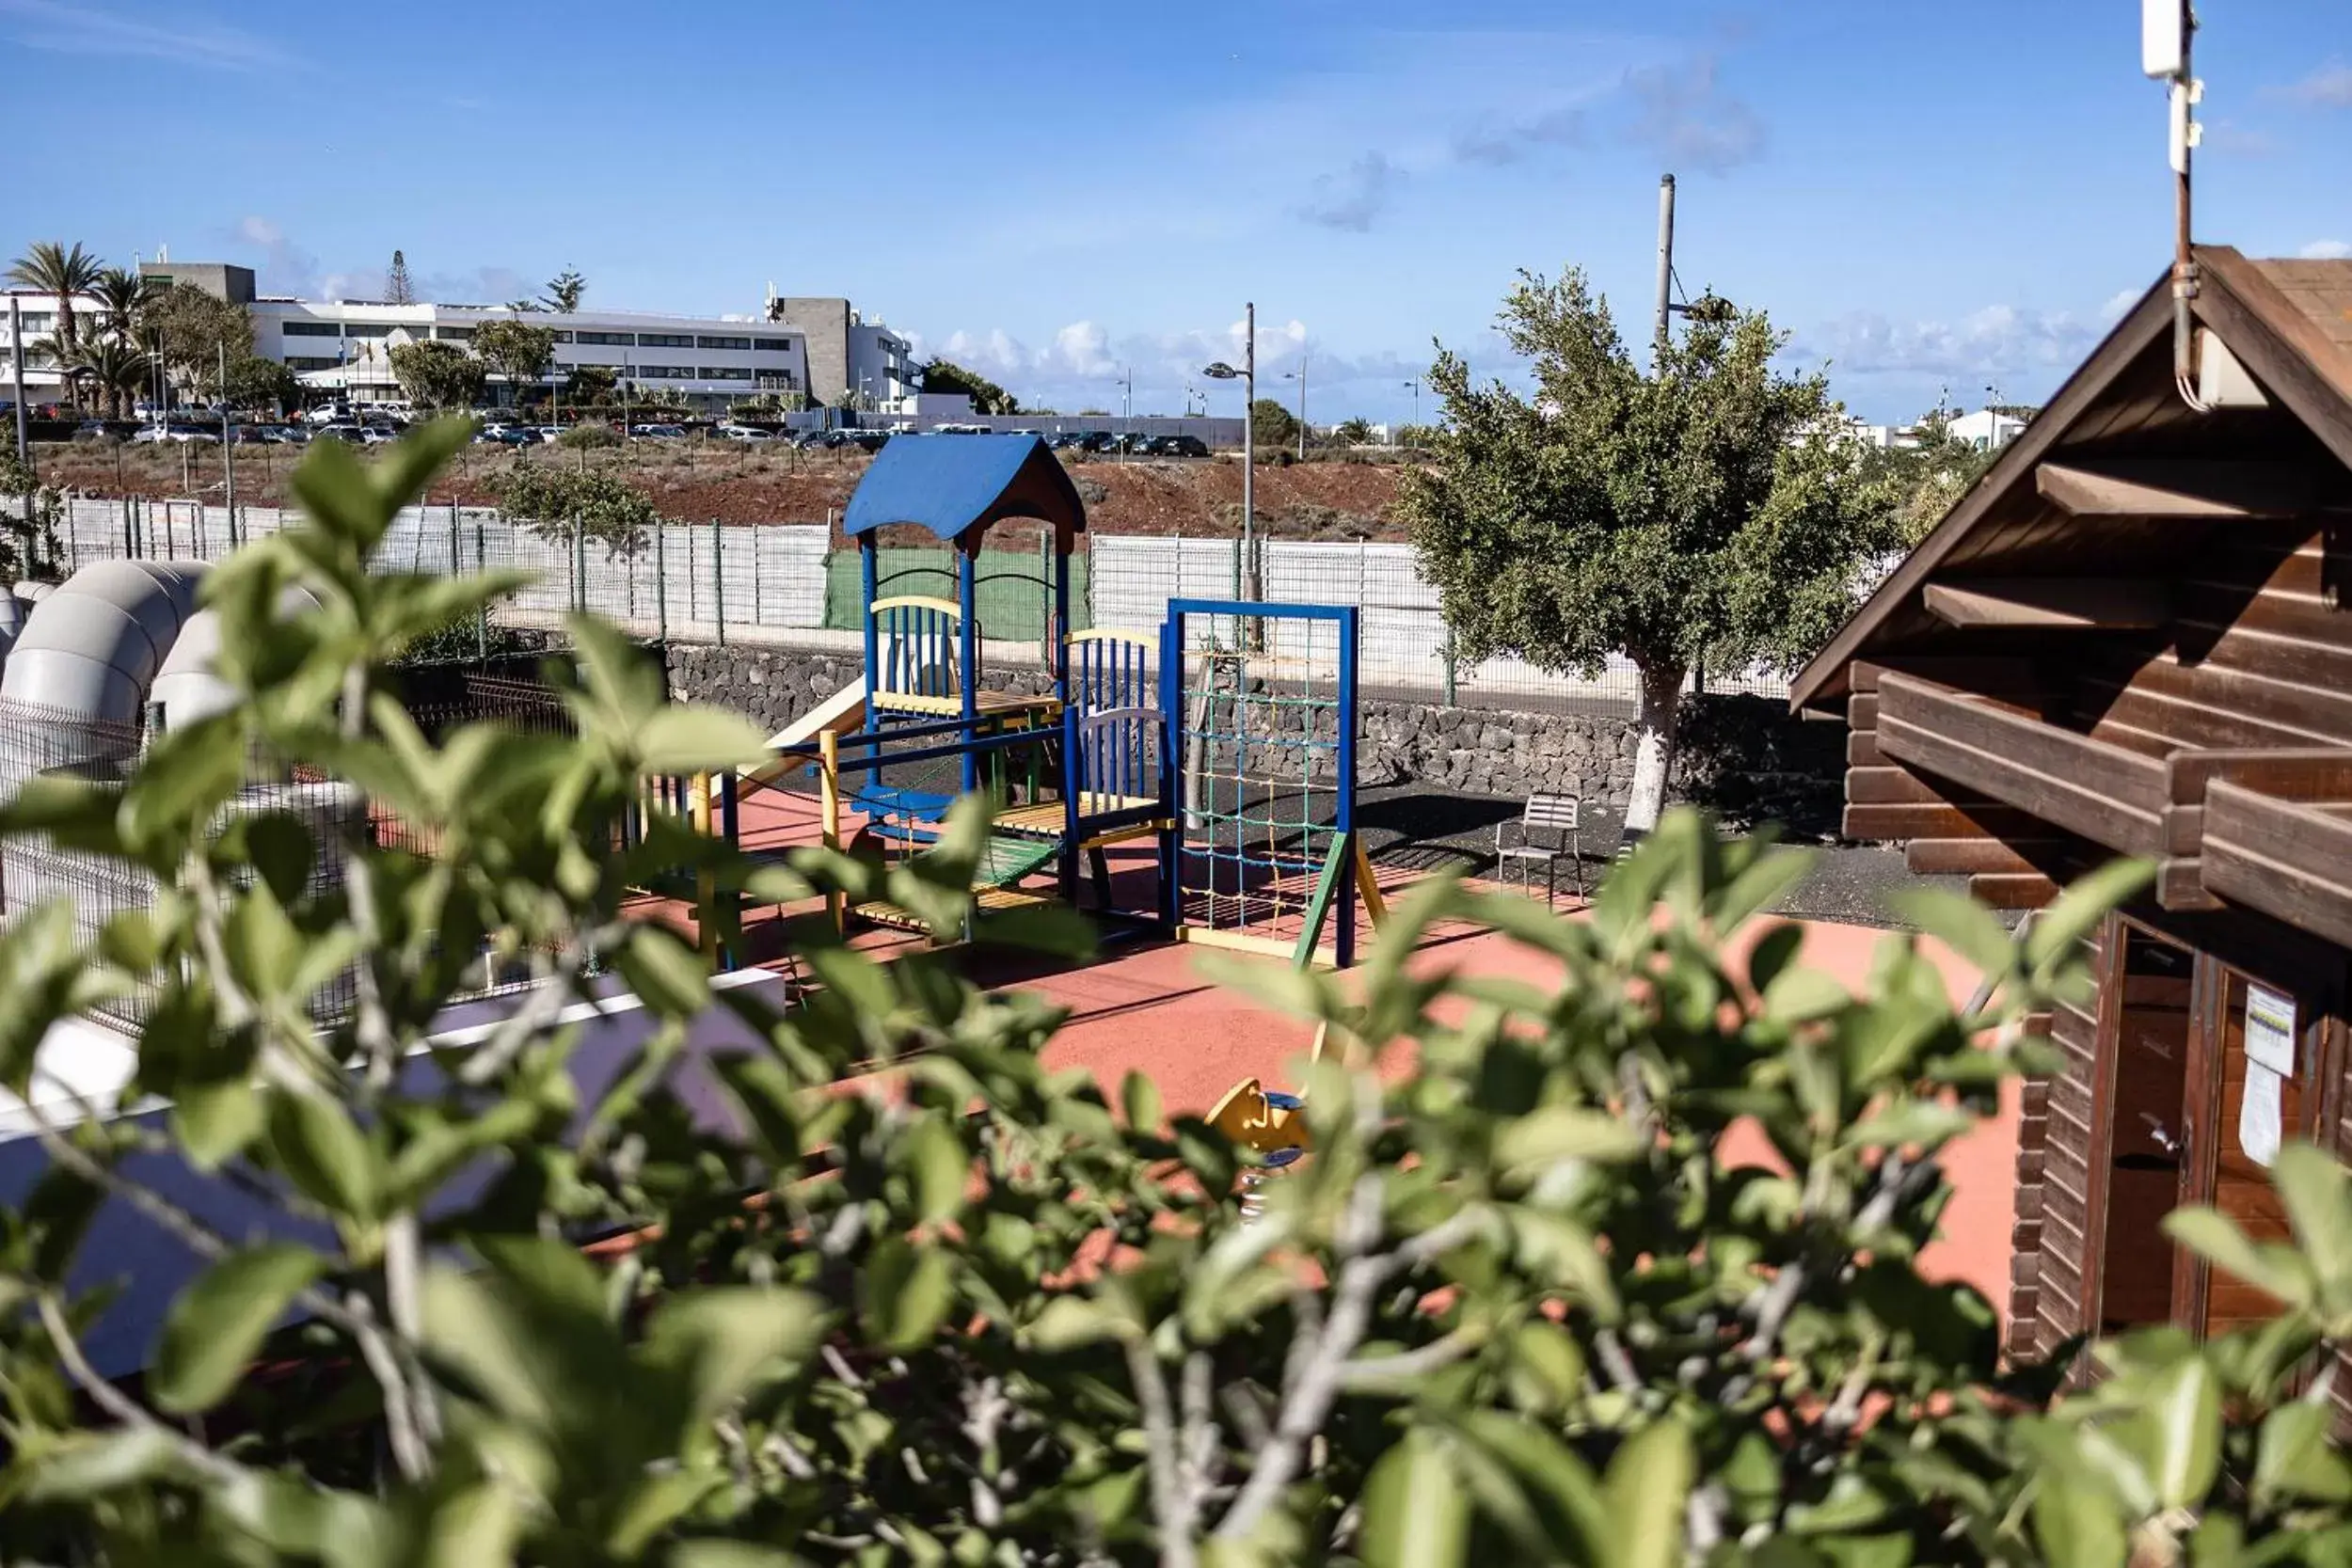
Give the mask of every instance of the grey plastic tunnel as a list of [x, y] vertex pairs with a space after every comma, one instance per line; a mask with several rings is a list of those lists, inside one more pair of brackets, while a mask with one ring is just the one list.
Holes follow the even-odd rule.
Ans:
[[5, 669], [5, 660], [22, 631], [28, 606], [12, 593], [0, 594], [0, 669]]
[[[203, 609], [185, 623], [156, 673], [148, 694], [148, 703], [161, 707], [166, 731], [183, 727], [233, 707], [237, 700], [235, 690], [214, 670], [214, 661], [221, 646], [222, 635], [217, 611]], [[307, 588], [290, 584], [281, 590], [276, 609], [280, 621], [319, 610], [318, 599]]]
[[86, 718], [134, 725], [139, 721], [150, 686], [195, 610], [205, 566], [201, 562], [109, 561], [87, 565], [33, 606], [0, 673], [0, 699], [62, 710]]

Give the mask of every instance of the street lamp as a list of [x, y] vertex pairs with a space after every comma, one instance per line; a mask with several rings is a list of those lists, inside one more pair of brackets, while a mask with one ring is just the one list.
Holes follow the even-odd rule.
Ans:
[[1421, 395], [1422, 383], [1419, 378], [1408, 380], [1403, 385], [1412, 392], [1414, 400], [1414, 426], [1417, 430], [1421, 424]]
[[1256, 598], [1257, 576], [1254, 550], [1254, 434], [1250, 418], [1255, 404], [1254, 341], [1254, 301], [1246, 304], [1245, 365], [1240, 371], [1220, 360], [1203, 368], [1201, 373], [1213, 379], [1227, 381], [1238, 378], [1245, 381], [1245, 454], [1242, 544], [1235, 569], [1235, 597]]

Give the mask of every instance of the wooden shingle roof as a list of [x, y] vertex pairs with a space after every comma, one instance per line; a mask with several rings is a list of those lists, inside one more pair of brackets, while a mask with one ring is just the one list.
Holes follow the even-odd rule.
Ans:
[[2263, 388], [2272, 406], [2201, 413], [2186, 405], [2173, 385], [2169, 273], [2154, 283], [1986, 472], [1792, 683], [1792, 705], [1802, 707], [1840, 707], [1850, 692], [1854, 659], [1893, 650], [1930, 651], [1948, 638], [1949, 626], [1928, 609], [1925, 591], [1931, 576], [2136, 574], [2152, 551], [2178, 546], [2178, 531], [2154, 531], [2124, 507], [2073, 507], [2053, 499], [2045, 466], [2111, 471], [2137, 464], [2278, 462], [2339, 482], [2352, 480], [2352, 261], [2250, 261], [2228, 246], [2198, 247], [2202, 281], [2192, 310]]

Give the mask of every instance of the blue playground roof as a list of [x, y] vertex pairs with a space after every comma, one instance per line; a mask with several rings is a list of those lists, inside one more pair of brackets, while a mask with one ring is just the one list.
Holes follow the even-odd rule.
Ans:
[[895, 436], [882, 449], [850, 499], [844, 520], [845, 532], [852, 538], [891, 524], [921, 526], [944, 541], [956, 541], [1005, 518], [1028, 517], [1049, 523], [1062, 537], [1085, 530], [1085, 508], [1063, 465], [1037, 436], [930, 434]]

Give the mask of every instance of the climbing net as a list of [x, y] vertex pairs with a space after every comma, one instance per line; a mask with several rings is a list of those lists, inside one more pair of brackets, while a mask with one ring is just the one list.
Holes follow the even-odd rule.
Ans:
[[1355, 637], [1352, 618], [1318, 607], [1190, 606], [1180, 621], [1185, 652], [1180, 690], [1180, 850], [1175, 870], [1180, 919], [1184, 925], [1287, 945], [1295, 943], [1347, 876], [1343, 861], [1353, 823]]

